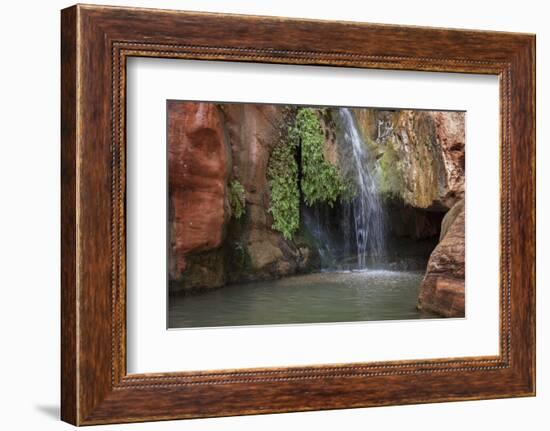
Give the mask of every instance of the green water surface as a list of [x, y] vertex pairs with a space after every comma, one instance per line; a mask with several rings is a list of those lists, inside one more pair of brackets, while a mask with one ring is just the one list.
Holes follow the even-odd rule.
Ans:
[[314, 323], [374, 321], [431, 318], [438, 316], [419, 311], [416, 307], [419, 287], [424, 273], [419, 271], [362, 270], [363, 271], [347, 271], [325, 272], [287, 277], [275, 281], [257, 282], [223, 287], [213, 291], [187, 296], [173, 296], [169, 298], [168, 317], [168, 328], [186, 328], [257, 325]]

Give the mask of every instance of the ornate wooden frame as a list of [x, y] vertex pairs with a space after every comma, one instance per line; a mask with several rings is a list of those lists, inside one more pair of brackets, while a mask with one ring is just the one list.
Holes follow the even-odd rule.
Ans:
[[[535, 395], [535, 35], [261, 17], [79, 5], [62, 10], [61, 42], [62, 200], [62, 342], [61, 419], [76, 425], [373, 406]], [[493, 357], [444, 358], [435, 360], [345, 364], [301, 367], [127, 375], [125, 363], [125, 135], [126, 59], [131, 56], [276, 63], [492, 74], [500, 76], [501, 136], [501, 327], [500, 355]]]

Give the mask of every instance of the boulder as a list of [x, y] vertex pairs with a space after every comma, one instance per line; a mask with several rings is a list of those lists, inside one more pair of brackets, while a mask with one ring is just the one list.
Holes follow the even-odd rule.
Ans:
[[418, 308], [436, 313], [446, 317], [465, 317], [465, 211], [464, 200], [460, 200], [455, 205], [445, 216], [442, 223], [441, 238], [439, 243], [431, 254], [424, 279], [421, 284], [418, 302]]

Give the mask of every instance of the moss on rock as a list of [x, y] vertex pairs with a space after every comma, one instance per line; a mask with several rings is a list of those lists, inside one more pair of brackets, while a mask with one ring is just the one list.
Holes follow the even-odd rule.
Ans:
[[246, 197], [244, 188], [240, 182], [236, 180], [230, 182], [228, 191], [229, 193], [229, 200], [232, 212], [232, 216], [236, 219], [240, 219], [243, 215], [245, 211]]
[[406, 193], [404, 180], [403, 182], [403, 177], [399, 168], [399, 156], [392, 145], [388, 145], [382, 156], [379, 160], [380, 174], [380, 191], [381, 195], [387, 198], [402, 198]]

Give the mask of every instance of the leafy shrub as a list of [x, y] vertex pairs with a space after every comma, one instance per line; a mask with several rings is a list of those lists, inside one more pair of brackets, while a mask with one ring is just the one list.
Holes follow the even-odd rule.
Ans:
[[296, 141], [292, 139], [284, 139], [282, 138], [272, 152], [269, 159], [267, 175], [271, 193], [271, 204], [269, 210], [273, 217], [274, 221], [272, 228], [280, 232], [286, 240], [292, 240], [294, 234], [297, 230], [299, 226], [299, 201], [298, 178], [298, 168], [296, 160]]
[[337, 199], [346, 192], [346, 187], [336, 167], [326, 161], [323, 151], [325, 139], [319, 118], [313, 108], [299, 108], [296, 117], [295, 124], [290, 133], [291, 139], [300, 142], [301, 148], [301, 165], [302, 170], [301, 187], [305, 202], [309, 207], [318, 202], [325, 202], [332, 206]]
[[[352, 191], [349, 184], [343, 180], [336, 167], [325, 160], [324, 150], [325, 139], [317, 111], [324, 112], [311, 108], [300, 108], [288, 112], [285, 122], [287, 126], [282, 131], [280, 140], [272, 152], [268, 164], [268, 180], [271, 192], [271, 204], [269, 210], [273, 217], [274, 221], [272, 228], [280, 232], [286, 240], [292, 240], [300, 225], [300, 189], [306, 205], [311, 206], [318, 202], [324, 202], [332, 206], [338, 198], [346, 198]], [[300, 166], [302, 179], [298, 180], [299, 168], [296, 155], [299, 147], [301, 151]]]

